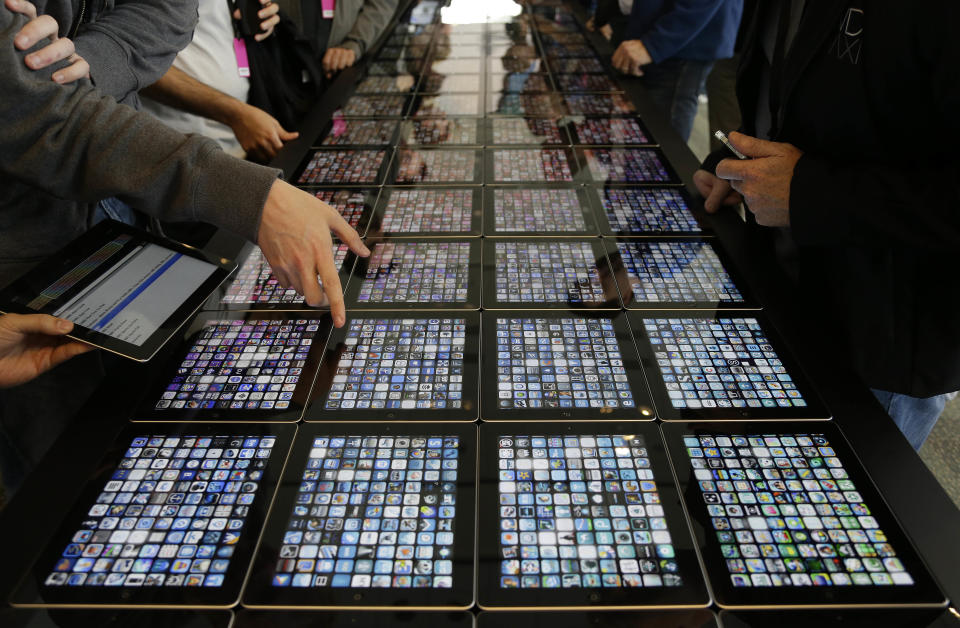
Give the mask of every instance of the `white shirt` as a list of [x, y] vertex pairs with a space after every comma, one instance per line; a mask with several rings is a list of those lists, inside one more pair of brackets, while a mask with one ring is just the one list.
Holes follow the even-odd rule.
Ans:
[[[173, 66], [201, 82], [243, 102], [247, 102], [249, 90], [249, 79], [239, 76], [236, 57], [233, 45], [234, 32], [228, 4], [225, 0], [199, 0], [199, 21], [192, 41], [175, 59]], [[184, 133], [201, 134], [218, 142], [225, 152], [241, 158], [246, 156], [230, 127], [219, 122], [195, 115], [143, 98], [143, 108], [169, 126]]]

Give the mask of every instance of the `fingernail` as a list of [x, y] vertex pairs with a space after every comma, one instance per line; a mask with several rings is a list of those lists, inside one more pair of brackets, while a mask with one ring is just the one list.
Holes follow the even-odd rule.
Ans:
[[58, 73], [53, 75], [53, 80], [58, 83], [62, 83], [64, 80], [64, 76]]
[[28, 41], [28, 39], [26, 35], [20, 35], [15, 38], [15, 41], [16, 45], [22, 47], [26, 45]]
[[343, 326], [345, 322], [345, 318], [341, 315], [337, 315], [334, 320], [336, 328], [337, 327], [341, 327]]
[[64, 332], [68, 331], [72, 328], [72, 324], [70, 321], [63, 319], [58, 319], [56, 325], [59, 330]]

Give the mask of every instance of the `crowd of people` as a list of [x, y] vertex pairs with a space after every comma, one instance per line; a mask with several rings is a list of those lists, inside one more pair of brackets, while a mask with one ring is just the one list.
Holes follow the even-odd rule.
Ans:
[[[715, 122], [747, 160], [719, 146], [693, 176], [710, 213], [743, 203], [757, 237], [770, 241], [801, 302], [817, 304], [805, 317], [842, 337], [846, 359], [918, 450], [953, 392], [960, 388], [960, 295], [944, 281], [960, 240], [960, 192], [953, 182], [959, 166], [951, 141], [959, 136], [960, 83], [954, 79], [960, 44], [950, 31], [960, 6], [948, 0], [933, 0], [922, 12], [908, 2], [843, 0], [600, 0], [588, 25], [612, 42], [611, 66], [638, 79], [681, 137], [689, 139], [700, 94], [709, 90]], [[281, 284], [298, 290], [311, 305], [328, 299], [336, 326], [345, 323], [343, 296], [331, 254], [331, 231], [361, 257], [369, 253], [358, 235], [329, 205], [279, 179], [279, 171], [263, 165], [296, 136], [297, 117], [336, 74], [362, 58], [391, 22], [398, 0], [262, 0], [252, 33], [238, 3], [189, 0], [106, 0], [95, 7], [80, 0], [6, 0], [0, 12], [0, 117], [7, 122], [0, 140], [0, 285], [11, 281], [105, 217], [126, 220], [205, 221], [257, 242]], [[72, 324], [45, 315], [0, 317], [0, 454], [4, 481], [11, 489], [45, 451], [58, 426], [45, 425], [40, 439], [33, 416], [71, 418], [101, 370], [99, 353], [65, 337]]]

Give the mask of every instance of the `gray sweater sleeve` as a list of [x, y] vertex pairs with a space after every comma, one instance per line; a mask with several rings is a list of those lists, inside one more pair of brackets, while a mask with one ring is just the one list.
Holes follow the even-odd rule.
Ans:
[[353, 50], [358, 58], [364, 55], [382, 33], [391, 20], [398, 6], [398, 0], [362, 0], [362, 7], [353, 26], [350, 31], [339, 45]]
[[0, 176], [42, 189], [61, 198], [92, 202], [112, 195], [151, 215], [170, 220], [200, 220], [213, 223], [255, 241], [263, 205], [279, 171], [238, 160], [223, 153], [210, 139], [180, 134], [152, 118], [98, 93], [87, 80], [62, 87], [51, 80], [51, 73], [63, 64], [35, 72], [24, 66], [24, 53], [14, 50], [13, 38], [27, 19], [0, 6], [0, 120], [8, 121], [0, 138]]
[[116, 0], [115, 6], [94, 17], [95, 22], [82, 24], [73, 40], [77, 51], [91, 65], [91, 78], [100, 91], [121, 101], [129, 94], [154, 83], [166, 73], [178, 53], [192, 41], [193, 32], [198, 20], [198, 0]]

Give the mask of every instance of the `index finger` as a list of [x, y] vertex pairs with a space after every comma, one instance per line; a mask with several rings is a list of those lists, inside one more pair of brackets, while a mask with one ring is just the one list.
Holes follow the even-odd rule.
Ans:
[[716, 176], [722, 179], [729, 180], [743, 180], [749, 177], [752, 167], [749, 161], [731, 159], [727, 158], [720, 161], [716, 168]]
[[15, 37], [15, 44], [18, 49], [23, 50], [28, 50], [45, 38], [49, 38], [55, 41], [58, 37], [58, 25], [55, 19], [48, 15], [42, 15], [29, 21], [18, 33]]
[[320, 249], [316, 270], [320, 277], [323, 289], [329, 302], [333, 321], [335, 327], [342, 327], [345, 322], [345, 308], [342, 288], [334, 261], [332, 247], [328, 246]]
[[5, 0], [5, 6], [11, 11], [25, 15], [30, 19], [33, 19], [37, 17], [37, 13], [36, 6], [32, 3], [25, 0]]

